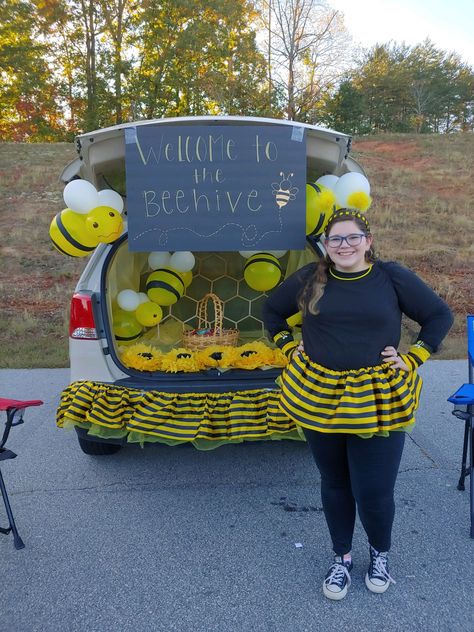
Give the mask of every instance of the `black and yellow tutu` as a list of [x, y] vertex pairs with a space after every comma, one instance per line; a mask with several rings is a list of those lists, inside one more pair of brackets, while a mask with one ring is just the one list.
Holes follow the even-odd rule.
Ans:
[[413, 425], [415, 419], [414, 414], [418, 406], [422, 382], [421, 377], [414, 371], [408, 372], [393, 368], [387, 363], [355, 370], [339, 371], [330, 370], [312, 361], [303, 353], [294, 353], [279, 381], [281, 388], [280, 406], [283, 412], [297, 424], [306, 428], [327, 433], [347, 433], [363, 435], [384, 434], [389, 430], [400, 429]]
[[87, 430], [89, 435], [104, 438], [122, 438], [131, 443], [161, 442], [172, 445], [188, 442], [200, 449], [211, 449], [226, 443], [238, 443], [251, 440], [282, 439], [299, 440], [303, 438], [295, 424], [279, 408], [279, 391], [275, 389], [258, 389], [216, 393], [172, 393], [153, 390], [147, 391], [105, 383], [81, 381], [72, 383], [62, 392], [56, 419], [58, 427], [76, 426]]

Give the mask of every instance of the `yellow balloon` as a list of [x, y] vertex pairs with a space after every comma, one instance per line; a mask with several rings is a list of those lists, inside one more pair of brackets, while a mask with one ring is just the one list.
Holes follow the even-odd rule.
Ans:
[[152, 327], [158, 324], [162, 320], [163, 316], [163, 312], [161, 308], [158, 304], [149, 301], [140, 304], [135, 311], [135, 316], [139, 324], [140, 324], [146, 327]]
[[193, 277], [192, 271], [190, 270], [191, 271], [181, 272], [180, 271], [181, 276], [183, 279], [184, 284], [186, 288], [191, 284]]
[[121, 214], [114, 208], [107, 206], [98, 206], [90, 211], [86, 216], [85, 222], [86, 227], [90, 234], [94, 236], [99, 243], [111, 243], [120, 237], [123, 227], [123, 220]]
[[335, 194], [331, 189], [319, 184], [306, 184], [306, 234], [317, 237], [321, 235], [328, 217], [333, 212], [336, 201]]
[[169, 306], [174, 304], [183, 296], [185, 289], [184, 281], [181, 273], [176, 271], [171, 268], [159, 268], [150, 274], [146, 283], [146, 291], [150, 301], [162, 306]]
[[113, 311], [113, 323], [112, 327], [116, 340], [121, 344], [130, 344], [135, 342], [140, 336], [142, 332], [142, 325], [137, 320], [133, 313], [124, 311], [125, 310], [117, 309]]
[[252, 255], [247, 260], [244, 269], [244, 278], [249, 287], [257, 291], [265, 292], [275, 287], [281, 279], [281, 268], [279, 260], [273, 255], [269, 253], [263, 252]]
[[88, 233], [85, 224], [85, 216], [75, 212], [70, 209], [65, 209], [54, 217], [50, 225], [49, 234], [53, 244], [56, 249], [63, 254], [76, 257], [88, 256], [96, 247], [99, 244], [96, 238]]

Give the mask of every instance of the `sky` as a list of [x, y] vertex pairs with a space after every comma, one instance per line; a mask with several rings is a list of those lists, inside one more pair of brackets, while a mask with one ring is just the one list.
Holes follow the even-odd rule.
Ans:
[[345, 25], [352, 36], [355, 43], [359, 43], [365, 47], [370, 47], [376, 43], [383, 43], [393, 40], [399, 43], [404, 42], [409, 45], [417, 44], [428, 38], [441, 50], [458, 52], [462, 60], [474, 68], [474, 0], [327, 0], [330, 6], [343, 12]]

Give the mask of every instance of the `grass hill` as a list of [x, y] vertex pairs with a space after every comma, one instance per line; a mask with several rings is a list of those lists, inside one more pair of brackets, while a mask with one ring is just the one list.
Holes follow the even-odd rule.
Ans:
[[[446, 299], [456, 314], [456, 324], [437, 358], [465, 358], [465, 316], [474, 306], [473, 280], [474, 264], [474, 216], [472, 210], [474, 195], [474, 170], [473, 133], [453, 136], [423, 136], [387, 135], [355, 139], [352, 153], [365, 169], [371, 183], [374, 202], [369, 212], [378, 250], [382, 259], [397, 259], [417, 272]], [[62, 256], [53, 249], [49, 241], [48, 230], [52, 217], [64, 207], [62, 196], [63, 187], [58, 178], [65, 164], [76, 157], [73, 144], [24, 144], [0, 143], [0, 293], [2, 300], [0, 311], [0, 329], [2, 333], [0, 364], [1, 368], [54, 367], [67, 366], [68, 311], [71, 294], [87, 260]], [[416, 334], [417, 326], [407, 321], [405, 325], [405, 340]]]

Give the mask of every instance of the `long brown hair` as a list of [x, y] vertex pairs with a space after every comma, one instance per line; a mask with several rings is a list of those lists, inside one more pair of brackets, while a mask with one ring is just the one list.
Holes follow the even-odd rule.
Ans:
[[[303, 314], [309, 313], [315, 315], [319, 314], [319, 309], [318, 304], [324, 293], [328, 278], [328, 271], [333, 262], [327, 253], [325, 257], [320, 259], [317, 265], [315, 273], [309, 278], [298, 299], [298, 305]], [[350, 220], [355, 222], [358, 227], [365, 236], [371, 236], [369, 225], [365, 217], [359, 217], [351, 213], [342, 213], [336, 212], [329, 221], [325, 229], [325, 234], [329, 235], [331, 230], [334, 225], [340, 222]], [[369, 249], [365, 254], [365, 258], [368, 263], [373, 263], [378, 259], [372, 243]], [[339, 209], [344, 212], [347, 209]]]

